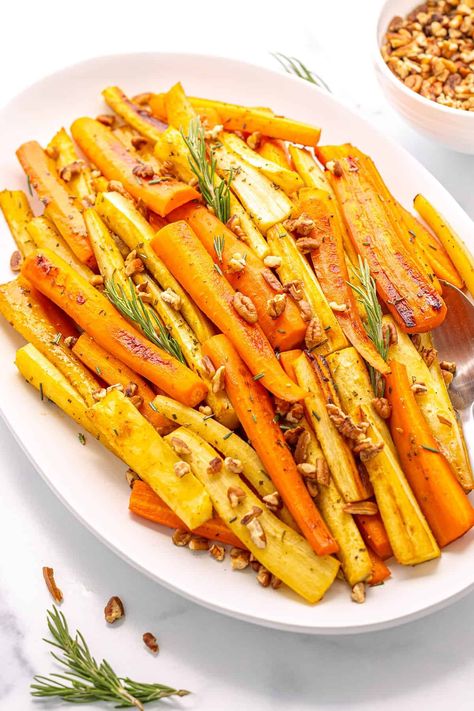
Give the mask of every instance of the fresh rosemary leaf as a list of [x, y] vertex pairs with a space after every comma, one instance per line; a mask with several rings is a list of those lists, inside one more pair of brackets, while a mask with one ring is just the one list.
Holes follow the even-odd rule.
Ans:
[[256, 381], [260, 380], [260, 379], [264, 378], [265, 374], [264, 371], [253, 376], [253, 380]]
[[230, 217], [230, 187], [232, 179], [232, 170], [226, 180], [221, 180], [216, 186], [216, 161], [211, 147], [208, 160], [204, 129], [199, 118], [198, 116], [190, 122], [188, 135], [181, 131], [182, 136], [190, 153], [189, 160], [190, 167], [197, 179], [199, 189], [206, 203], [213, 209], [214, 213], [222, 223], [226, 223]]
[[281, 53], [272, 53], [272, 56], [274, 56], [286, 72], [297, 76], [324, 89], [330, 93], [332, 92], [329, 87], [323, 79], [310, 70], [298, 59], [294, 57], [289, 57]]
[[213, 243], [215, 252], [220, 263], [221, 261], [222, 264], [223, 258], [223, 251], [225, 243], [225, 238], [223, 235], [219, 235], [215, 237], [214, 238]]
[[83, 445], [86, 445], [86, 439], [85, 435], [81, 432], [79, 432], [78, 435], [79, 442]]
[[441, 451], [430, 446], [422, 444], [421, 447], [426, 450], [431, 452], [439, 454], [440, 452]]
[[127, 318], [135, 323], [146, 337], [150, 341], [170, 354], [185, 365], [185, 360], [180, 347], [178, 343], [170, 334], [155, 312], [141, 301], [135, 290], [133, 281], [129, 279], [129, 295], [126, 294], [124, 288], [120, 285], [118, 285], [112, 280], [107, 281], [105, 285], [105, 294], [114, 306]]
[[75, 637], [71, 637], [66, 618], [54, 605], [52, 610], [47, 610], [47, 622], [52, 639], [44, 639], [45, 642], [55, 648], [50, 655], [62, 666], [62, 673], [53, 673], [49, 676], [36, 675], [30, 688], [32, 696], [43, 698], [60, 698], [66, 702], [77, 703], [110, 702], [117, 707], [143, 709], [145, 704], [172, 696], [186, 696], [188, 691], [174, 689], [164, 685], [138, 682], [126, 677], [119, 677], [105, 659], [97, 663], [81, 633], [77, 630]]
[[[360, 302], [364, 307], [368, 318], [364, 322], [365, 329], [370, 339], [383, 359], [387, 360], [389, 344], [387, 340], [384, 336], [382, 319], [383, 315], [381, 307], [377, 297], [376, 284], [374, 279], [371, 275], [369, 266], [367, 261], [359, 256], [359, 268], [352, 267], [352, 270], [360, 282], [360, 286], [348, 282], [350, 286], [357, 295]], [[384, 388], [384, 380], [381, 374], [369, 364], [368, 365], [372, 385], [375, 395], [383, 394]]]

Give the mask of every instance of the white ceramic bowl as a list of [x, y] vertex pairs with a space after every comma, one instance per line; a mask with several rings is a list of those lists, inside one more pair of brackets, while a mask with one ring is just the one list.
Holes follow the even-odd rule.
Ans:
[[397, 112], [416, 130], [436, 142], [459, 152], [470, 154], [474, 154], [474, 112], [470, 112], [443, 106], [420, 95], [406, 87], [402, 81], [395, 76], [385, 63], [380, 52], [383, 36], [392, 18], [397, 15], [404, 17], [419, 4], [419, 0], [386, 0], [376, 18], [376, 26], [374, 34], [374, 50], [376, 74], [384, 92], [388, 100]]

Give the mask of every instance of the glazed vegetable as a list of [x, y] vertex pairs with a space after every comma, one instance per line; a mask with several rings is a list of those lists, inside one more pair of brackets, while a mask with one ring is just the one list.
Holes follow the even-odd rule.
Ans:
[[[152, 489], [146, 482], [137, 479], [133, 485], [129, 502], [129, 510], [136, 515], [167, 527], [191, 532], [191, 530]], [[224, 522], [218, 516], [213, 516], [192, 531], [196, 535], [240, 548], [244, 547], [239, 538], [232, 533]]]
[[[43, 401], [50, 400], [62, 410], [85, 430], [95, 438], [99, 438], [99, 433], [87, 415], [87, 404], [71, 383], [53, 363], [30, 343], [17, 350], [14, 363], [25, 380], [38, 390]], [[107, 440], [102, 440], [104, 444], [108, 446]]]
[[32, 247], [32, 251], [36, 248], [45, 249], [49, 249], [59, 256], [84, 277], [89, 280], [93, 278], [94, 273], [87, 265], [80, 262], [63, 239], [50, 220], [44, 216], [32, 218], [26, 225], [26, 232], [28, 233]]
[[368, 336], [359, 314], [354, 294], [348, 283], [350, 280], [344, 257], [342, 235], [334, 218], [332, 205], [333, 199], [325, 191], [306, 188], [300, 192], [292, 215], [297, 218], [304, 213], [315, 222], [310, 236], [319, 243], [319, 247], [311, 252], [311, 257], [319, 283], [347, 338], [374, 369], [381, 373], [389, 372], [387, 365]]
[[96, 120], [84, 117], [76, 120], [70, 127], [74, 138], [89, 160], [94, 163], [108, 180], [121, 182], [125, 189], [137, 200], [142, 200], [145, 205], [162, 216], [183, 204], [198, 197], [198, 193], [191, 187], [172, 178], [162, 179], [156, 176], [151, 176], [147, 178], [141, 177], [143, 165], [122, 143], [110, 130]]
[[232, 174], [231, 190], [236, 195], [260, 230], [265, 233], [268, 228], [289, 216], [292, 208], [292, 203], [285, 193], [261, 172], [237, 154], [219, 142], [213, 145], [213, 155], [215, 159], [218, 174], [224, 179], [228, 179]]
[[259, 324], [273, 347], [283, 351], [300, 344], [304, 338], [306, 327], [294, 302], [290, 299], [286, 299], [286, 305], [281, 315], [275, 317], [275, 312], [270, 313], [269, 305], [277, 293], [263, 277], [267, 271], [262, 261], [205, 207], [196, 203], [191, 203], [169, 214], [170, 221], [185, 220], [200, 240], [212, 258], [217, 259], [221, 270], [234, 289], [240, 291], [252, 300], [257, 311]]
[[187, 134], [190, 128], [191, 122], [198, 116], [186, 95], [180, 82], [178, 82], [165, 94], [165, 106], [168, 123], [177, 130]]
[[55, 305], [50, 302], [25, 279], [21, 276], [16, 279], [0, 287], [0, 311], [17, 332], [33, 345], [39, 351], [63, 374], [88, 405], [94, 402], [94, 394], [98, 389], [98, 383], [64, 344], [64, 338], [78, 335], [71, 323]]
[[[265, 507], [239, 476], [226, 467], [213, 448], [197, 435], [181, 427], [176, 433], [189, 447], [191, 454], [183, 456], [190, 465], [193, 471], [208, 491], [217, 514], [226, 522], [230, 529], [243, 543], [266, 569], [309, 602], [314, 603], [320, 600], [335, 579], [339, 565], [338, 561], [327, 555], [317, 556], [303, 537], [281, 521]], [[232, 506], [228, 493], [232, 487], [239, 487], [244, 495], [236, 507]], [[245, 515], [256, 510], [258, 511], [257, 522], [253, 527], [245, 524]], [[216, 459], [221, 462], [221, 468], [217, 476], [209, 468], [209, 462]]]
[[226, 148], [240, 156], [247, 163], [256, 168], [274, 184], [278, 186], [289, 195], [303, 187], [304, 183], [296, 172], [284, 167], [265, 158], [248, 146], [246, 142], [233, 133], [224, 132], [220, 134], [220, 139]]
[[[317, 145], [320, 135], [320, 129], [297, 121], [274, 115], [267, 110], [242, 106], [200, 98], [190, 97], [191, 103], [199, 115], [204, 115], [209, 108], [213, 109], [219, 117], [219, 123], [223, 124], [225, 129], [231, 131], [244, 131], [249, 133], [258, 132], [266, 136], [309, 146]], [[165, 94], [153, 94], [150, 100], [150, 106], [154, 115], [161, 120], [167, 120], [165, 100]]]
[[371, 575], [368, 580], [369, 586], [376, 586], [384, 583], [384, 581], [390, 578], [391, 574], [390, 570], [379, 556], [371, 550], [369, 549], [368, 553], [369, 553], [372, 568], [371, 569]]
[[66, 182], [69, 192], [75, 197], [89, 205], [93, 202], [95, 195], [92, 186], [91, 170], [84, 160], [80, 159], [73, 141], [63, 127], [55, 135], [48, 145], [47, 152], [55, 161], [58, 172]]
[[150, 380], [156, 385], [186, 404], [196, 405], [205, 397], [207, 388], [203, 382], [191, 371], [167, 353], [150, 342], [124, 320], [104, 296], [59, 258], [48, 250], [39, 250], [24, 261], [23, 274], [35, 287], [62, 308], [92, 337], [103, 347], [131, 368]]
[[406, 250], [397, 235], [386, 212], [384, 207], [371, 183], [358, 168], [357, 159], [351, 155], [351, 146], [336, 147], [327, 146], [316, 151], [319, 159], [326, 165], [338, 167], [334, 169], [337, 175], [328, 171], [330, 182], [335, 192], [356, 251], [368, 262], [370, 270], [376, 281], [378, 293], [396, 320], [404, 330], [411, 333], [427, 331], [441, 324], [445, 317], [446, 307], [443, 301], [434, 288], [420, 272], [412, 257]]
[[181, 460], [167, 441], [162, 438], [153, 427], [138, 411], [128, 398], [116, 390], [111, 390], [105, 397], [88, 410], [89, 417], [104, 438], [111, 440], [120, 458], [148, 484], [184, 522], [189, 528], [193, 529], [203, 524], [212, 517], [212, 504], [207, 492], [191, 471], [184, 472], [180, 464]]
[[163, 290], [170, 289], [180, 298], [180, 312], [191, 328], [199, 342], [203, 342], [213, 334], [213, 330], [208, 320], [203, 315], [152, 248], [150, 243], [154, 236], [154, 232], [146, 220], [129, 199], [116, 192], [106, 192], [98, 195], [95, 208], [111, 231], [116, 234], [123, 240], [130, 250], [137, 250], [138, 255], [142, 255], [148, 270]]
[[285, 143], [281, 140], [266, 137], [261, 138], [256, 149], [260, 156], [267, 160], [277, 164], [282, 168], [291, 169], [291, 165]]
[[442, 547], [466, 533], [474, 524], [474, 509], [462, 489], [446, 459], [441, 452], [417, 403], [408, 378], [405, 366], [396, 361], [390, 360], [391, 372], [387, 379], [387, 395], [392, 406], [391, 429], [393, 438], [400, 456], [401, 463], [411, 487], [439, 545]]
[[427, 257], [436, 276], [450, 282], [458, 288], [463, 288], [463, 282], [442, 244], [406, 209], [399, 205], [399, 209], [404, 223], [413, 240], [423, 247]]
[[270, 252], [267, 242], [258, 228], [250, 215], [239, 201], [235, 195], [231, 192], [230, 197], [230, 205], [231, 219], [234, 218], [237, 222], [243, 234], [241, 239], [246, 242], [253, 251], [260, 259], [264, 259]]
[[136, 406], [141, 413], [157, 430], [162, 435], [167, 433], [174, 429], [173, 423], [168, 419], [160, 414], [151, 406], [155, 396], [154, 392], [143, 378], [101, 347], [84, 332], [78, 339], [72, 350], [75, 356], [92, 371], [96, 373], [109, 386], [120, 384], [131, 397], [135, 399]]
[[158, 232], [152, 242], [152, 247], [198, 305], [233, 342], [254, 376], [264, 378], [264, 385], [275, 395], [289, 401], [301, 400], [302, 390], [289, 380], [282, 370], [269, 343], [260, 327], [257, 323], [248, 323], [248, 309], [222, 274], [217, 259], [213, 261], [197, 237], [185, 222], [180, 221], [169, 225]]
[[30, 207], [28, 200], [24, 192], [20, 190], [4, 190], [0, 192], [0, 206], [11, 233], [22, 256], [26, 256], [33, 251], [35, 247], [26, 229], [28, 222], [34, 217]]
[[333, 553], [338, 550], [337, 544], [325, 525], [306, 488], [285, 442], [282, 431], [275, 421], [270, 397], [259, 381], [254, 379], [230, 341], [223, 334], [212, 338], [205, 344], [204, 351], [212, 360], [216, 368], [224, 366], [225, 387], [248, 438], [257, 452], [276, 488], [303, 534], [318, 555]]
[[432, 204], [422, 195], [418, 194], [414, 200], [414, 205], [416, 209], [434, 233], [448, 254], [461, 278], [464, 282], [471, 295], [474, 295], [474, 259], [461, 238], [446, 222], [442, 216]]
[[150, 115], [149, 111], [131, 101], [118, 86], [111, 86], [102, 91], [102, 95], [105, 101], [112, 110], [117, 114], [130, 126], [153, 142], [159, 140], [160, 136], [167, 126], [161, 121]]
[[[407, 335], [398, 330], [397, 341], [389, 347], [389, 357], [405, 365], [411, 383], [419, 383], [421, 386], [416, 394], [415, 398], [440, 450], [447, 459], [462, 487], [467, 491], [471, 491], [474, 487], [474, 481], [468, 454], [466, 454], [462, 430], [452, 405], [441, 372], [436, 378], [436, 373], [439, 368], [439, 363], [430, 338], [425, 333], [420, 338], [420, 353], [415, 347], [413, 343]], [[433, 361], [431, 369], [426, 363], [422, 354], [430, 357]], [[388, 324], [393, 323], [392, 319], [386, 315], [384, 322]], [[421, 342], [421, 338], [426, 339], [426, 346]]]
[[95, 261], [88, 237], [83, 218], [72, 196], [68, 193], [66, 185], [58, 176], [53, 162], [35, 140], [22, 144], [17, 151], [17, 156], [34, 190], [47, 209], [48, 215], [70, 248], [80, 261], [92, 268], [95, 266]]
[[317, 316], [321, 324], [322, 330], [321, 344], [317, 346], [311, 351], [325, 354], [347, 346], [348, 342], [333, 311], [330, 306], [313, 271], [306, 258], [297, 247], [294, 238], [285, 229], [282, 224], [278, 224], [268, 230], [267, 238], [272, 254], [281, 258], [281, 265], [276, 269], [282, 284], [288, 284], [292, 282], [302, 282], [303, 298], [310, 305], [312, 314]]
[[393, 556], [393, 551], [381, 517], [379, 513], [372, 515], [355, 514], [354, 518], [360, 531], [364, 541], [369, 548], [373, 551], [383, 560], [387, 560]]
[[371, 495], [370, 487], [362, 479], [351, 451], [347, 443], [340, 435], [332, 421], [327, 410], [327, 405], [330, 401], [339, 406], [340, 402], [331, 380], [329, 368], [325, 367], [324, 360], [310, 361], [306, 354], [302, 354], [294, 364], [297, 381], [308, 393], [304, 400], [306, 414], [316, 434], [337, 487], [347, 503], [366, 499]]

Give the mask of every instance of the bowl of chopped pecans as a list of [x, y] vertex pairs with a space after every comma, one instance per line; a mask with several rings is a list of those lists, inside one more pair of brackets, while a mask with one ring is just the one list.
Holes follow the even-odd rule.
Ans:
[[378, 79], [389, 101], [402, 117], [418, 131], [436, 142], [463, 153], [474, 154], [474, 0], [431, 0], [415, 6], [414, 0], [388, 0], [383, 5], [377, 21], [375, 62]]

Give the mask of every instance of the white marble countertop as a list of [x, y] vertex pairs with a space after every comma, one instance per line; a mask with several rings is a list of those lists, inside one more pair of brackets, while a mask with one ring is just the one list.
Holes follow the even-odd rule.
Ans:
[[[419, 708], [468, 710], [472, 707], [474, 595], [432, 616], [397, 629], [355, 637], [311, 637], [263, 629], [211, 613], [167, 591], [130, 568], [87, 532], [50, 492], [0, 420], [0, 473], [3, 504], [0, 519], [0, 709], [15, 711], [64, 707], [56, 703], [38, 704], [30, 700], [28, 686], [33, 674], [52, 670], [46, 647], [40, 640], [45, 633], [45, 611], [51, 602], [40, 573], [43, 565], [53, 566], [64, 594], [67, 617], [84, 632], [97, 656], [104, 656], [123, 674], [192, 689], [193, 695], [166, 705], [171, 708], [218, 711], [246, 708], [258, 711], [359, 708], [365, 711], [411, 711]], [[369, 17], [379, 2], [306, 2], [295, 0], [290, 4], [242, 0], [237, 6], [209, 1], [164, 3], [142, 0], [140, 4], [86, 0], [74, 5], [44, 0], [40, 3], [28, 0], [2, 6], [0, 103], [4, 103], [19, 90], [57, 68], [98, 54], [149, 50], [206, 52], [241, 58], [274, 67], [269, 50], [298, 56], [322, 75], [336, 94], [346, 97], [426, 165], [474, 218], [474, 158], [440, 149], [405, 126], [385, 103], [371, 69]], [[127, 619], [115, 628], [108, 629], [101, 610], [111, 594], [119, 594], [126, 605]], [[156, 633], [162, 649], [156, 659], [143, 648], [141, 634], [148, 629]]]

